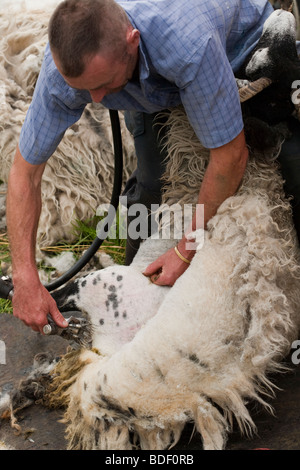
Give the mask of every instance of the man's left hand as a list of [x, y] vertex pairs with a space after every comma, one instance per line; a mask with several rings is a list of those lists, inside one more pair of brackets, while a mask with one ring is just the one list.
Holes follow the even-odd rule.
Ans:
[[173, 286], [175, 282], [186, 270], [189, 266], [189, 264], [181, 260], [178, 256], [173, 248], [165, 253], [147, 267], [143, 274], [150, 278], [151, 282], [157, 285], [164, 286]]

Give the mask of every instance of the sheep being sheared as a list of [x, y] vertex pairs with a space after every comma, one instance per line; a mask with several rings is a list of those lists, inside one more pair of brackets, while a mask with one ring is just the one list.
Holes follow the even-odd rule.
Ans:
[[[215, 217], [210, 221], [203, 246], [196, 254], [189, 268], [172, 288], [153, 286], [141, 273], [149, 261], [176, 241], [146, 240], [130, 267], [113, 267], [98, 273], [94, 273], [74, 282], [72, 296], [66, 290], [54, 295], [59, 302], [65, 302], [65, 308], [78, 308], [92, 311], [95, 336], [93, 343], [103, 355], [86, 350], [64, 358], [56, 369], [50, 401], [67, 405], [66, 417], [70, 448], [126, 449], [133, 448], [129, 435], [133, 431], [142, 449], [163, 449], [177, 442], [184, 424], [193, 421], [201, 435], [205, 449], [223, 448], [234, 416], [242, 429], [255, 427], [245, 405], [251, 398], [263, 402], [262, 394], [265, 386], [272, 392], [267, 374], [280, 369], [280, 360], [288, 353], [291, 343], [298, 337], [299, 323], [299, 263], [297, 245], [292, 225], [289, 202], [284, 198], [281, 179], [274, 161], [259, 160], [252, 153], [243, 183], [237, 194], [223, 203]], [[185, 203], [194, 202], [198, 191], [198, 184], [208, 159], [208, 153], [197, 141], [182, 110], [172, 113], [169, 121], [170, 156], [167, 172], [169, 184], [165, 194], [165, 201], [172, 202], [175, 197]], [[132, 277], [134, 290], [124, 293], [118, 286], [117, 276], [123, 276], [129, 285]], [[137, 317], [140, 323], [147, 322], [138, 332], [130, 327], [130, 317]], [[127, 302], [126, 317], [122, 317], [124, 302]], [[107, 302], [112, 292], [111, 302], [116, 302], [115, 309]], [[147, 309], [140, 303], [147, 299]]]
[[[283, 183], [275, 160], [284, 138], [284, 130], [278, 130], [271, 149], [262, 152], [250, 147], [250, 157], [242, 183], [236, 194], [225, 201], [209, 223], [204, 238], [189, 267], [172, 288], [155, 286], [141, 274], [145, 267], [168, 248], [176, 244], [176, 240], [148, 239], [142, 244], [131, 266], [114, 266], [77, 280], [53, 294], [61, 309], [80, 309], [92, 324], [92, 349], [83, 349], [66, 355], [57, 365], [40, 397], [47, 405], [66, 406], [65, 418], [70, 449], [132, 449], [138, 446], [142, 449], [164, 449], [176, 444], [186, 423], [194, 422], [206, 449], [223, 449], [235, 417], [241, 429], [251, 432], [255, 426], [246, 405], [251, 400], [256, 400], [269, 408], [263, 394], [272, 394], [273, 388], [267, 375], [282, 368], [281, 362], [299, 333], [300, 270], [298, 246], [292, 222], [290, 205], [284, 194]], [[182, 205], [196, 202], [200, 184], [209, 158], [209, 151], [201, 146], [188, 122], [185, 114], [181, 108], [171, 111], [167, 124], [169, 128], [167, 140], [168, 157], [163, 202], [170, 205], [176, 202]]]

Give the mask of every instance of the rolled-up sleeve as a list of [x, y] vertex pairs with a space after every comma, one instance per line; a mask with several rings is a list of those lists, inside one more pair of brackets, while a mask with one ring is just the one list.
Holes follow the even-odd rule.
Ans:
[[218, 36], [211, 36], [206, 42], [202, 49], [202, 54], [200, 60], [198, 53], [190, 61], [187, 70], [183, 71], [183, 76], [188, 77], [189, 81], [185, 85], [181, 87], [180, 93], [182, 102], [190, 122], [196, 134], [203, 145], [208, 148], [217, 148], [233, 140], [243, 130], [243, 121], [239, 96], [233, 72], [223, 47], [219, 40]]

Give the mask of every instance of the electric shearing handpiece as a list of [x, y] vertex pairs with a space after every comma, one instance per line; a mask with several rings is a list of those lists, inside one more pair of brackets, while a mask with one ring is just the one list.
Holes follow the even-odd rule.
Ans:
[[[58, 327], [49, 314], [48, 317], [48, 323], [43, 328], [43, 332], [45, 336], [53, 335], [57, 335], [70, 341], [73, 341], [81, 346], [86, 348], [91, 346], [91, 340], [92, 328], [90, 322], [85, 318], [83, 316], [82, 312], [78, 311], [70, 311], [62, 313], [68, 323], [68, 327], [64, 328]], [[0, 298], [5, 299], [12, 300], [13, 296], [13, 284], [11, 280], [8, 276], [2, 276], [0, 279]]]

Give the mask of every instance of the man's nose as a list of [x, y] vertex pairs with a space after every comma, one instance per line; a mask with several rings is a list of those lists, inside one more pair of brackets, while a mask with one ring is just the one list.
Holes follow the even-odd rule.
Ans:
[[104, 97], [106, 94], [106, 90], [102, 88], [98, 90], [90, 90], [89, 92], [93, 101], [97, 103], [101, 102]]

